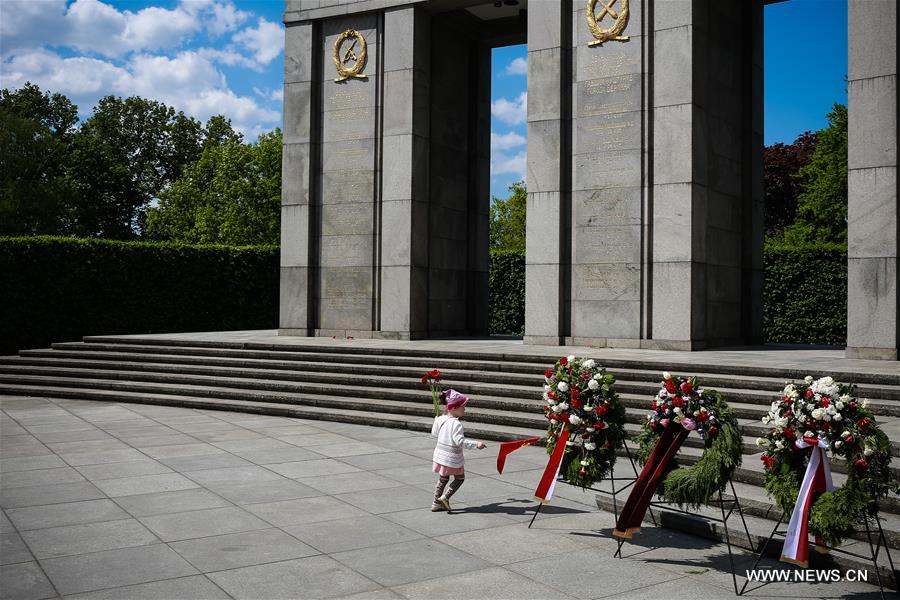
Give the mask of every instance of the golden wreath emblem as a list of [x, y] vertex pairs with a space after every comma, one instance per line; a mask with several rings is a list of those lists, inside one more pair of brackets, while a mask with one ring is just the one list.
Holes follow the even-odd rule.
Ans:
[[[347, 29], [338, 36], [334, 43], [332, 56], [335, 67], [340, 77], [333, 81], [340, 82], [352, 78], [366, 78], [362, 71], [365, 66], [367, 58], [367, 42], [361, 33], [353, 29]], [[350, 38], [354, 39], [345, 51], [342, 47]]]
[[[630, 37], [621, 35], [627, 26], [629, 15], [629, 0], [621, 0], [620, 6], [614, 7], [616, 0], [587, 0], [586, 18], [591, 33], [596, 40], [589, 43], [589, 47], [600, 45], [607, 41], [628, 41]], [[599, 25], [608, 14], [614, 21], [609, 29], [603, 29]], [[597, 15], [596, 11], [598, 1], [602, 7]]]

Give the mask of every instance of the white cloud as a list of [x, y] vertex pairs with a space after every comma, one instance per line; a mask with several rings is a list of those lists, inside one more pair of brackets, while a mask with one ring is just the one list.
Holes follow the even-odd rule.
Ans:
[[518, 57], [513, 60], [506, 66], [505, 73], [509, 75], [527, 75], [527, 62], [526, 58]]
[[135, 95], [160, 101], [203, 121], [216, 114], [222, 114], [231, 119], [235, 127], [246, 134], [262, 131], [280, 124], [281, 112], [262, 107], [253, 98], [238, 95], [228, 87], [225, 77], [209, 60], [196, 52], [184, 51], [173, 57], [142, 54], [136, 56], [121, 67], [106, 61], [87, 57], [64, 58], [48, 50], [38, 50], [17, 55], [0, 63], [0, 87], [19, 88], [27, 81], [34, 82], [42, 88], [65, 94], [78, 105], [80, 114], [88, 115], [99, 98], [109, 94], [123, 96]]
[[213, 18], [207, 24], [208, 31], [214, 36], [218, 36], [230, 31], [234, 30], [250, 16], [250, 13], [237, 9], [233, 3], [229, 2], [224, 4], [214, 4], [212, 8]]
[[512, 132], [504, 134], [497, 134], [491, 131], [491, 148], [492, 152], [496, 150], [501, 151], [521, 146], [526, 144], [526, 138], [518, 133]]
[[517, 125], [525, 122], [527, 117], [527, 92], [522, 92], [516, 99], [510, 100], [504, 98], [500, 98], [492, 102], [491, 107], [491, 114], [501, 121], [510, 125]]
[[518, 179], [524, 179], [526, 170], [526, 151], [521, 151], [514, 155], [508, 156], [501, 154], [496, 157], [492, 156], [491, 165], [491, 176], [508, 173], [516, 175]]
[[281, 102], [283, 101], [283, 88], [278, 88], [273, 90], [267, 89], [269, 88], [261, 89], [259, 87], [253, 86], [253, 91], [260, 97], [267, 100], [271, 100]]
[[197, 54], [212, 61], [229, 66], [238, 66], [252, 69], [256, 71], [261, 71], [262, 67], [257, 62], [250, 58], [231, 49], [205, 48], [196, 49]]
[[268, 64], [282, 52], [284, 47], [284, 32], [282, 26], [260, 17], [256, 27], [247, 28], [233, 35], [233, 41], [243, 46], [253, 54], [255, 60], [262, 65]]

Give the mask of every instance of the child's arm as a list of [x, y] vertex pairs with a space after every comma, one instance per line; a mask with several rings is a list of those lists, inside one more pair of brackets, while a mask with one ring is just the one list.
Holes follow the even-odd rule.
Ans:
[[436, 416], [434, 420], [431, 432], [432, 437], [437, 437], [439, 430], [439, 421], [440, 417]]
[[457, 421], [452, 433], [452, 437], [454, 445], [463, 447], [467, 449], [481, 449], [485, 447], [484, 443], [464, 437], [464, 431], [462, 425]]

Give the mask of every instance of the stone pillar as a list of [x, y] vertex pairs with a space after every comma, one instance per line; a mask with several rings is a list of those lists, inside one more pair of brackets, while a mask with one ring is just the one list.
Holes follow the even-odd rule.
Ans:
[[[378, 14], [361, 14], [322, 21], [322, 71], [321, 115], [322, 131], [321, 154], [321, 209], [319, 246], [319, 302], [317, 335], [370, 337], [376, 323], [377, 269], [375, 242], [379, 217], [378, 195], [380, 118], [379, 111], [380, 66], [379, 46], [381, 42]], [[360, 32], [367, 42], [367, 62], [362, 72], [367, 76], [339, 81], [332, 57], [333, 42], [348, 28]], [[352, 40], [343, 49], [349, 48]]]
[[285, 27], [284, 114], [282, 182], [279, 333], [290, 335], [310, 335], [315, 325], [316, 288], [315, 247], [311, 245], [316, 237], [316, 213], [311, 211], [312, 186], [317, 168], [314, 158], [318, 152], [312, 125], [312, 114], [315, 107], [313, 95], [313, 58], [316, 54], [314, 25], [311, 21]]
[[525, 342], [539, 344], [563, 344], [569, 330], [570, 203], [570, 147], [569, 138], [571, 107], [570, 80], [571, 58], [571, 0], [556, 2], [532, 2], [529, 6], [528, 31], [528, 120], [526, 258], [526, 297]]
[[897, 360], [900, 346], [900, 302], [898, 298], [898, 222], [897, 141], [897, 6], [893, 0], [848, 0], [849, 28], [848, 229], [848, 323], [846, 356], [850, 357]]
[[755, 301], [752, 295], [753, 270], [760, 246], [744, 233], [746, 227], [761, 237], [761, 210], [753, 211], [754, 199], [741, 196], [762, 191], [744, 183], [754, 174], [745, 151], [746, 116], [753, 107], [753, 94], [747, 94], [744, 70], [749, 68], [745, 29], [755, 22], [746, 18], [739, 3], [725, 3], [708, 0], [654, 2], [653, 94], [652, 281], [652, 328], [644, 347], [694, 349], [742, 342], [749, 327], [743, 317]]
[[381, 292], [379, 337], [410, 339], [424, 337], [427, 332], [428, 272], [428, 164], [430, 61], [429, 35], [430, 17], [419, 8], [407, 7], [385, 12], [384, 61], [383, 133], [381, 246]]

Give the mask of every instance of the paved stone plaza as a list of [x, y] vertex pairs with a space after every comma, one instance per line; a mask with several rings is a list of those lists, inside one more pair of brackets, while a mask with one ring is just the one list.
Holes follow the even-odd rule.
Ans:
[[[429, 471], [433, 440], [421, 433], [327, 422], [156, 406], [4, 397], [0, 399], [0, 488], [2, 556], [0, 598], [401, 598], [733, 598], [726, 547], [690, 536], [648, 527], [625, 551], [625, 560], [613, 559], [612, 514], [597, 512], [593, 495], [563, 485], [530, 531], [526, 526], [533, 510], [532, 491], [546, 457], [541, 448], [526, 448], [509, 457], [504, 476], [495, 474], [496, 445], [469, 453], [467, 482], [454, 499], [454, 514], [429, 513], [434, 475]], [[838, 597], [877, 598], [877, 589], [864, 583], [772, 584], [748, 593], [749, 598]], [[740, 554], [739, 572], [753, 564], [749, 554]]]

